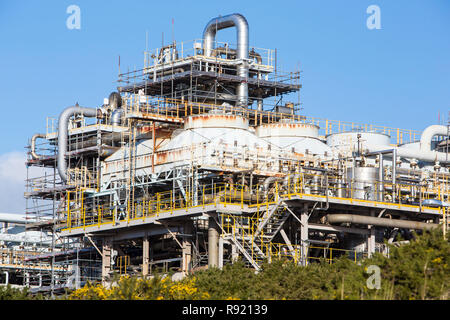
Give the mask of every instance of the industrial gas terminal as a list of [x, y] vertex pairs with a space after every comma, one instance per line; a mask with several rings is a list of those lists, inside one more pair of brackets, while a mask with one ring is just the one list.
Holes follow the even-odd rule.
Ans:
[[[441, 228], [446, 232], [450, 174], [449, 125], [429, 125], [423, 132], [375, 125], [306, 117], [300, 113], [301, 74], [299, 70], [284, 72], [277, 70], [277, 57], [283, 50], [256, 48], [249, 41], [249, 24], [243, 15], [237, 13], [213, 18], [207, 23], [199, 40], [176, 42], [145, 52], [144, 68], [119, 74], [117, 89], [99, 106], [63, 105], [59, 115], [42, 115], [45, 129], [29, 138], [27, 168], [40, 167], [41, 176], [27, 175], [25, 195], [28, 207], [24, 216], [0, 214], [4, 228], [0, 234], [0, 272], [4, 283], [30, 287], [35, 292], [61, 292], [82, 287], [88, 281], [110, 282], [113, 274], [149, 276], [156, 270], [175, 271], [175, 277], [181, 278], [192, 272], [210, 267], [222, 267], [239, 259], [258, 272], [262, 263], [283, 257], [305, 267], [323, 258], [330, 262], [343, 255], [356, 262], [375, 253], [389, 254], [387, 243], [395, 243], [398, 235], [410, 240], [413, 231]], [[235, 43], [216, 42], [216, 34], [226, 28], [236, 29]], [[299, 97], [289, 101], [282, 97]]]

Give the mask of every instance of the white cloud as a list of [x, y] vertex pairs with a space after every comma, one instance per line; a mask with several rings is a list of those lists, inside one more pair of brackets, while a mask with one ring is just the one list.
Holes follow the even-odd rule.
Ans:
[[25, 189], [26, 169], [25, 163], [26, 159], [26, 154], [23, 152], [8, 152], [10, 153], [0, 154], [0, 212], [23, 213], [25, 212], [26, 204], [24, 196]]
[[[24, 197], [25, 188], [27, 176], [27, 169], [25, 164], [26, 160], [26, 153], [24, 152], [13, 151], [8, 153], [0, 154], [0, 212], [15, 213], [25, 213], [26, 209], [26, 200]], [[32, 178], [43, 174], [43, 169], [41, 168], [30, 167], [29, 173]]]
[[26, 158], [26, 154], [21, 152], [11, 152], [4, 154], [0, 154], [0, 181], [5, 182], [13, 182], [24, 181], [26, 177], [26, 169], [25, 164]]

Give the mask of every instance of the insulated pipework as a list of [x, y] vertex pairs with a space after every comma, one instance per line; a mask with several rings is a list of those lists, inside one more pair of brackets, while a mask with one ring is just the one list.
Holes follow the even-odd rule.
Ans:
[[38, 138], [41, 139], [45, 139], [47, 135], [38, 133], [38, 134], [33, 135], [31, 139], [31, 155], [34, 160], [37, 160], [42, 159], [43, 156], [36, 153], [36, 141]]
[[58, 122], [58, 146], [57, 165], [58, 173], [65, 184], [67, 181], [67, 164], [65, 158], [65, 154], [67, 150], [68, 140], [68, 130], [69, 120], [71, 116], [78, 115], [82, 115], [85, 117], [97, 117], [97, 109], [93, 108], [88, 108], [77, 106], [71, 106], [67, 108], [60, 114]]
[[121, 123], [121, 119], [124, 112], [122, 108], [122, 99], [119, 93], [117, 92], [112, 92], [109, 97], [108, 99], [108, 103], [111, 109], [113, 110], [111, 116], [111, 125], [116, 126], [120, 125]]
[[[249, 29], [247, 20], [240, 14], [235, 13], [228, 15], [214, 18], [208, 22], [203, 32], [203, 48], [205, 56], [211, 57], [213, 52], [213, 47], [217, 31], [227, 28], [235, 27], [237, 31], [237, 43], [236, 58], [240, 63], [237, 69], [237, 75], [244, 78], [248, 78], [249, 70], [248, 64], [249, 54]], [[243, 81], [238, 84], [236, 90], [238, 98], [238, 105], [244, 107], [248, 107], [248, 85], [246, 81]]]

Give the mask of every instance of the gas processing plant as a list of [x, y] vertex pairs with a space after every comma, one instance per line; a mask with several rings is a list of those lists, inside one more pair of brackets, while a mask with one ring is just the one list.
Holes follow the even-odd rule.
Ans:
[[[212, 19], [207, 23], [201, 40], [171, 43], [145, 53], [144, 68], [119, 74], [119, 85], [100, 106], [62, 106], [59, 118], [47, 118], [46, 131], [34, 135], [30, 141], [27, 168], [40, 167], [41, 176], [28, 175], [25, 196], [27, 200], [26, 230], [46, 241], [3, 242], [0, 269], [8, 274], [8, 281], [30, 286], [38, 291], [78, 288], [89, 280], [110, 281], [114, 274], [150, 275], [156, 271], [175, 271], [178, 277], [208, 267], [220, 267], [241, 258], [249, 267], [259, 270], [263, 261], [284, 258], [305, 266], [325, 258], [329, 262], [343, 255], [355, 261], [379, 252], [389, 255], [387, 243], [397, 243], [397, 234], [408, 241], [415, 232], [433, 228], [447, 228], [446, 214], [449, 191], [449, 126], [431, 125], [422, 132], [412, 130], [305, 117], [300, 114], [300, 71], [282, 72], [276, 68], [277, 50], [255, 48], [249, 44], [249, 24], [241, 14], [233, 14]], [[236, 44], [216, 42], [216, 33], [225, 28], [236, 29]]]

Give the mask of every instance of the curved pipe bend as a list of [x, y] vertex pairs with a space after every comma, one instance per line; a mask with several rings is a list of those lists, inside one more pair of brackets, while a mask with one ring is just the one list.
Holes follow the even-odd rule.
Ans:
[[228, 15], [214, 18], [209, 21], [206, 26], [203, 32], [203, 43], [204, 55], [211, 56], [214, 42], [215, 40], [216, 32], [223, 29], [232, 27], [236, 27], [237, 35], [237, 59], [248, 59], [248, 50], [249, 46], [248, 38], [249, 31], [248, 23], [244, 16], [237, 13]]
[[38, 160], [43, 158], [43, 155], [40, 155], [36, 153], [36, 141], [38, 138], [41, 139], [45, 139], [47, 135], [38, 133], [34, 135], [33, 135], [31, 139], [31, 155], [34, 160]]
[[[236, 27], [237, 35], [237, 43], [236, 56], [237, 60], [242, 60], [242, 63], [237, 68], [237, 74], [241, 77], [248, 78], [249, 70], [247, 61], [249, 57], [249, 29], [247, 20], [241, 14], [235, 13], [229, 15], [213, 18], [207, 24], [203, 32], [203, 50], [205, 56], [212, 56], [213, 46], [217, 31], [227, 28]], [[238, 104], [244, 107], [248, 107], [248, 86], [247, 82], [241, 82], [237, 87]]]
[[264, 192], [267, 192], [269, 189], [271, 184], [272, 184], [278, 181], [283, 181], [283, 178], [279, 177], [269, 177], [264, 180], [263, 187]]
[[[420, 147], [417, 149], [412, 149], [400, 146], [393, 149], [396, 150], [398, 156], [405, 158], [415, 159], [428, 162], [433, 162], [438, 161], [442, 163], [450, 163], [450, 156], [447, 157], [446, 153], [437, 151], [431, 150], [431, 142], [433, 137], [437, 135], [447, 136], [447, 126], [439, 125], [431, 125], [424, 130], [421, 136], [420, 141]], [[377, 152], [381, 150], [388, 149], [392, 149], [392, 146], [377, 145], [368, 147], [368, 152]]]
[[111, 119], [111, 125], [115, 126], [119, 126], [121, 123], [121, 118], [123, 114], [123, 109], [116, 109], [112, 112]]
[[67, 166], [65, 158], [65, 154], [67, 150], [68, 132], [69, 118], [75, 115], [82, 115], [86, 117], [97, 117], [97, 109], [93, 108], [88, 108], [76, 106], [71, 106], [63, 110], [59, 117], [58, 124], [58, 146], [57, 165], [58, 173], [65, 184], [67, 181]]

